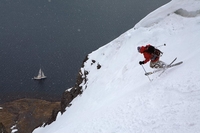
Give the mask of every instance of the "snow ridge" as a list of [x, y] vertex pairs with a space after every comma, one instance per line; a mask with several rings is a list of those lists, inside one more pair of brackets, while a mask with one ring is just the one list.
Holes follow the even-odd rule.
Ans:
[[[172, 0], [172, 1], [165, 5], [164, 5], [156, 10], [152, 12], [144, 18], [137, 24], [136, 23], [135, 28], [144, 27], [149, 27], [153, 26], [153, 25], [158, 23], [169, 16], [175, 14], [173, 13], [180, 15], [184, 17], [195, 17], [200, 15], [200, 8], [199, 10], [200, 5], [200, 1], [198, 0], [190, 0], [192, 1], [184, 0]], [[191, 6], [188, 6], [189, 5]]]
[[189, 11], [182, 9], [177, 9], [179, 10], [175, 11], [175, 13], [184, 17], [195, 17], [199, 15], [200, 15], [200, 10], [192, 11], [189, 12]]

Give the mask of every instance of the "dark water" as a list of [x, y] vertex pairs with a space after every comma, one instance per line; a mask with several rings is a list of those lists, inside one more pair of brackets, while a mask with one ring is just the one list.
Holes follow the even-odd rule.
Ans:
[[[78, 71], [81, 66], [82, 62], [86, 55], [111, 41], [132, 27], [140, 20], [150, 12], [164, 4], [170, 1], [170, 0], [117, 0], [102, 0], [98, 1], [90, 0], [36, 0], [32, 1], [22, 0], [2, 0], [0, 3], [0, 104], [9, 101], [20, 98], [37, 98], [55, 101], [60, 99], [64, 90], [73, 86], [75, 82]], [[35, 81], [31, 79], [37, 75], [40, 67], [43, 69], [47, 79], [43, 81]]]

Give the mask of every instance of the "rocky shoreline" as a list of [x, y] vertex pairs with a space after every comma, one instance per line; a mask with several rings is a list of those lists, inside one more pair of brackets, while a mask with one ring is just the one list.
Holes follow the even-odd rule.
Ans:
[[2, 133], [7, 133], [13, 131], [19, 132], [22, 133], [31, 133], [36, 127], [40, 126], [45, 123], [53, 120], [49, 120], [51, 119], [53, 114], [55, 115], [56, 113], [60, 111], [60, 102], [51, 102], [44, 100], [34, 99], [30, 99], [24, 98], [26, 99], [21, 99], [6, 103], [0, 105], [0, 131], [4, 132]]

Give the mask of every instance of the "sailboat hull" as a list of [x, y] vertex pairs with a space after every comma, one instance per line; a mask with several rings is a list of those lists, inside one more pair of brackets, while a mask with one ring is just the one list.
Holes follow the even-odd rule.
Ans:
[[36, 80], [39, 80], [46, 79], [46, 75], [45, 77], [35, 77], [32, 79]]

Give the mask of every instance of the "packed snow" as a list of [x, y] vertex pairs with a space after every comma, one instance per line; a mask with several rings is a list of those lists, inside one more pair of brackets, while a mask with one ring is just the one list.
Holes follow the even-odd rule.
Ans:
[[[48, 126], [35, 129], [33, 133], [200, 133], [200, 127], [200, 62], [199, 57], [200, 49], [199, 45], [200, 39], [200, 0], [173, 0], [149, 14], [131, 29], [116, 39], [104, 46], [89, 54], [88, 59], [81, 70], [89, 72], [86, 83], [80, 84], [83, 88], [83, 94], [77, 97], [71, 102], [72, 106], [66, 108], [66, 113], [58, 115], [57, 120]], [[160, 77], [159, 72], [149, 76], [153, 81], [149, 81], [148, 77], [144, 75], [144, 71], [138, 62], [144, 59], [143, 55], [137, 52], [137, 46], [147, 45], [148, 43], [158, 47], [164, 54], [160, 59], [166, 63], [170, 63], [177, 56], [176, 62], [183, 61], [183, 64], [166, 70]], [[154, 71], [149, 67], [149, 63], [144, 65], [146, 71]], [[101, 69], [97, 69], [97, 64], [101, 65]], [[164, 44], [165, 42], [166, 46], [160, 46]]]

